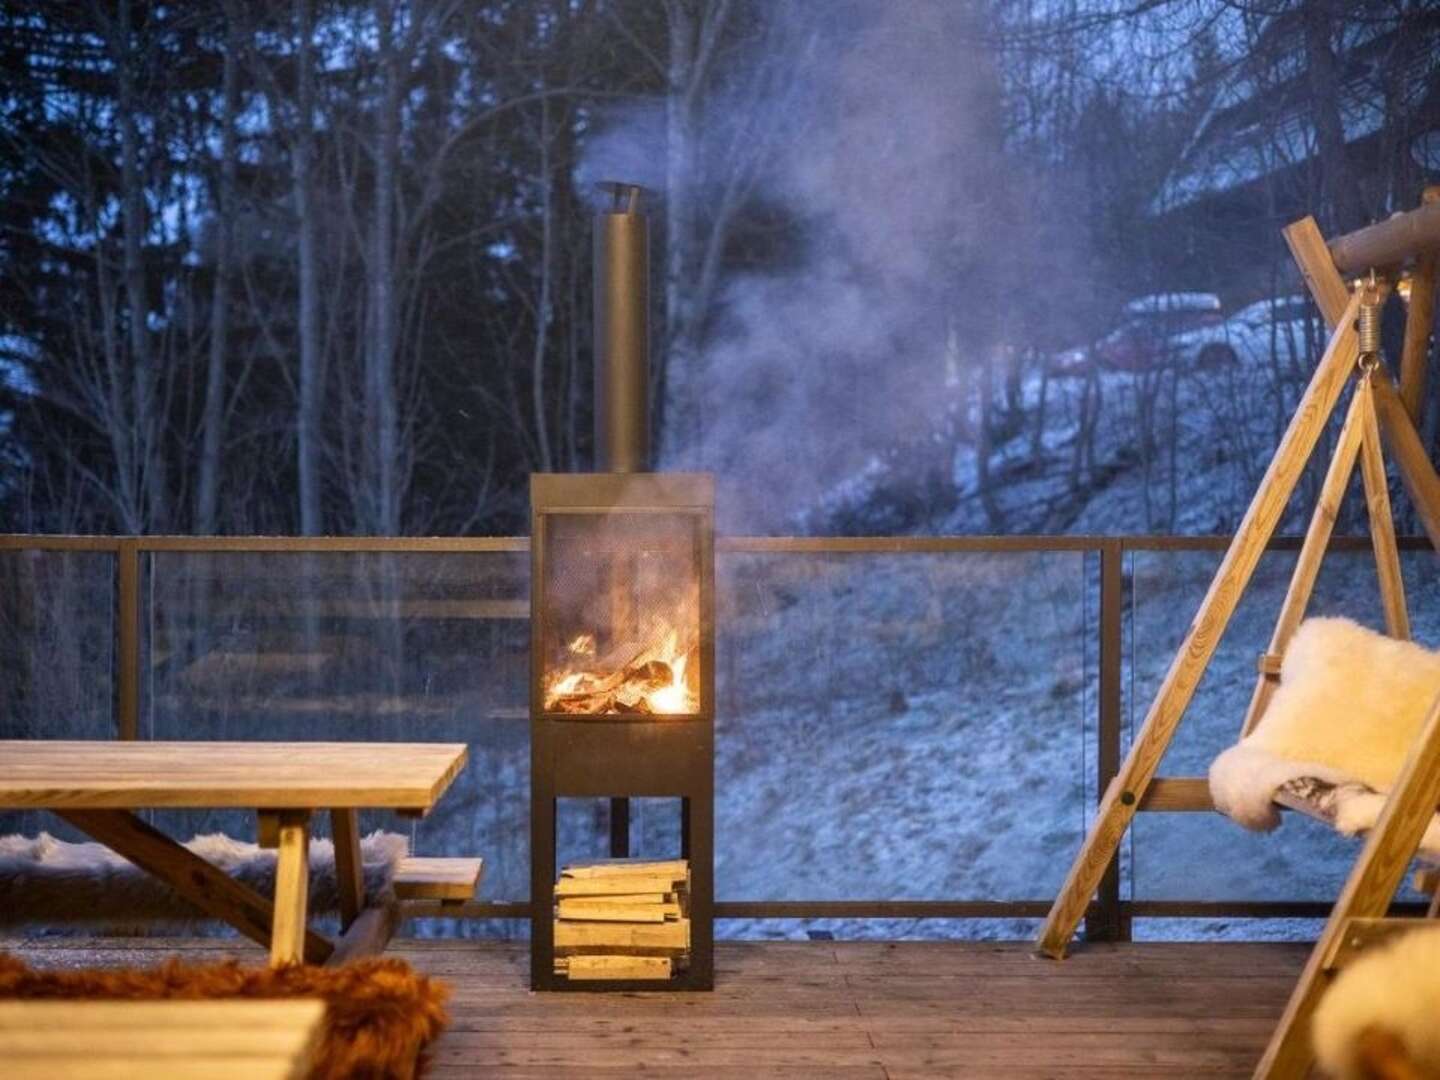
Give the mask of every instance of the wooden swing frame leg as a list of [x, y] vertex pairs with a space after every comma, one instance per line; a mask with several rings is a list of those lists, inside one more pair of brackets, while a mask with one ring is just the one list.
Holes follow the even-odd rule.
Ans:
[[1362, 438], [1360, 452], [1360, 462], [1387, 635], [1398, 640], [1410, 641], [1411, 631], [1386, 472], [1377, 417], [1373, 384], [1377, 371], [1361, 379], [1356, 398], [1361, 402]]
[[1378, 371], [1375, 375], [1375, 399], [1379, 421], [1391, 454], [1423, 527], [1436, 551], [1440, 553], [1440, 479], [1424, 448], [1423, 443], [1407, 410], [1389, 377]]
[[1279, 683], [1280, 663], [1308, 607], [1342, 502], [1351, 480], [1359, 456], [1364, 429], [1363, 416], [1365, 403], [1358, 392], [1352, 399], [1303, 542], [1267, 652], [1260, 660], [1257, 680], [1241, 731], [1241, 738], [1250, 733], [1262, 718]]
[[[1334, 976], [1338, 960], [1347, 950], [1347, 937], [1355, 920], [1375, 919], [1385, 915], [1440, 801], [1440, 698], [1436, 698], [1418, 741], [1411, 749], [1396, 784], [1376, 824], [1371, 831], [1288, 1002], [1283, 1016], [1256, 1070], [1256, 1078], [1291, 1078], [1304, 1076], [1313, 1060], [1310, 1022], [1317, 1005]], [[1406, 920], [1418, 927], [1425, 924], [1419, 920]]]
[[1143, 798], [1266, 546], [1272, 537], [1292, 493], [1357, 363], [1358, 343], [1354, 325], [1361, 299], [1358, 293], [1348, 299], [1344, 317], [1332, 337], [1250, 505], [1121, 768], [1105, 792], [1095, 820], [1042, 928], [1036, 947], [1044, 955], [1061, 958]]

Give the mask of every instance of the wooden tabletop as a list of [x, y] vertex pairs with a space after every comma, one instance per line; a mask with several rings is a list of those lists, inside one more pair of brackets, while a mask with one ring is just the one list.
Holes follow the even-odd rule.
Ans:
[[326, 1005], [317, 999], [280, 1000], [95, 1001], [35, 1000], [0, 1002], [0, 1055], [7, 1080], [153, 1080], [158, 1077], [203, 1077], [212, 1080], [299, 1080], [308, 1075], [322, 1031]]
[[465, 765], [467, 750], [463, 744], [289, 742], [217, 742], [0, 740], [0, 808], [88, 809], [201, 808], [304, 809], [386, 808], [424, 814], [432, 807]]

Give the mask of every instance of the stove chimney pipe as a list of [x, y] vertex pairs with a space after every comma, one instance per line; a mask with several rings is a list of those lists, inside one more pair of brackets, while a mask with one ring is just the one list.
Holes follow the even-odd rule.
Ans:
[[612, 206], [596, 215], [594, 238], [594, 329], [596, 462], [598, 471], [626, 473], [649, 469], [649, 221], [639, 204], [644, 189], [634, 184], [611, 182], [600, 186], [612, 195]]

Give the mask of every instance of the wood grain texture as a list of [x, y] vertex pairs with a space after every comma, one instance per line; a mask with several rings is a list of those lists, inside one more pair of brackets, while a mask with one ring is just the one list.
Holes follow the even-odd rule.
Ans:
[[279, 967], [299, 963], [304, 960], [304, 940], [308, 918], [309, 848], [309, 812], [288, 810], [280, 813], [279, 817], [274, 909], [270, 948], [271, 965]]
[[1043, 954], [1060, 959], [1089, 903], [1162, 758], [1229, 621], [1354, 368], [1357, 357], [1357, 341], [1353, 324], [1361, 297], [1351, 296], [1341, 326], [1331, 339], [1226, 554], [1116, 778], [1106, 791], [1096, 818], [1041, 931], [1037, 946]]
[[400, 924], [401, 916], [399, 904], [391, 899], [371, 905], [364, 910], [336, 942], [332, 953], [326, 962], [330, 966], [339, 966], [361, 957], [376, 955], [384, 951]]
[[0, 742], [0, 807], [65, 809], [70, 808], [138, 809], [160, 807], [274, 809], [388, 808], [423, 813], [432, 807], [466, 763], [464, 744], [382, 743], [327, 743], [141, 742], [18, 740]]
[[[210, 915], [229, 924], [262, 946], [270, 946], [275, 908], [270, 900], [229, 876], [129, 812], [117, 810], [61, 810], [58, 815], [83, 832], [171, 886], [177, 893]], [[310, 962], [322, 962], [332, 951], [328, 941], [309, 931], [304, 936], [304, 957]]]
[[1386, 631], [1389, 636], [1401, 640], [1411, 640], [1411, 629], [1388, 489], [1388, 482], [1374, 400], [1373, 378], [1363, 378], [1357, 387], [1356, 396], [1362, 411], [1361, 469]]
[[1382, 220], [1344, 235], [1328, 243], [1329, 253], [1335, 267], [1344, 274], [1361, 275], [1370, 270], [1396, 266], [1422, 253], [1440, 248], [1440, 206], [1427, 200], [1414, 210], [1396, 213]]
[[1332, 977], [1327, 962], [1339, 951], [1351, 919], [1383, 917], [1401, 882], [1440, 800], [1440, 699], [1436, 701], [1373, 830], [1368, 835], [1330, 917], [1290, 997], [1280, 1023], [1254, 1075], [1271, 1080], [1304, 1076], [1314, 1059], [1309, 1030], [1310, 1019]]
[[1373, 378], [1375, 399], [1379, 420], [1389, 449], [1421, 523], [1432, 544], [1440, 552], [1440, 479], [1419, 435], [1390, 379], [1381, 372], [1376, 372]]
[[[1418, 425], [1421, 419], [1427, 386], [1428, 355], [1435, 314], [1437, 267], [1440, 262], [1440, 252], [1430, 250], [1417, 256], [1412, 268], [1410, 293], [1400, 361], [1400, 393], [1412, 422]], [[1440, 186], [1430, 186], [1425, 189], [1421, 200], [1426, 204], [1440, 203]]]
[[1155, 777], [1150, 783], [1138, 807], [1143, 811], [1179, 812], [1213, 811], [1215, 807], [1209, 791], [1208, 779], [1204, 777]]
[[[1318, 574], [1324, 559], [1343, 500], [1353, 474], [1364, 432], [1364, 405], [1357, 393], [1352, 399], [1305, 535], [1267, 651], [1268, 656], [1281, 661], [1308, 608]], [[1241, 728], [1241, 738], [1252, 732], [1263, 716], [1279, 682], [1280, 664], [1263, 664]]]
[[331, 809], [330, 816], [340, 908], [340, 924], [342, 932], [348, 929], [366, 906], [366, 902], [357, 811], [353, 809]]
[[1284, 228], [1283, 233], [1285, 240], [1309, 290], [1320, 308], [1322, 315], [1332, 329], [1337, 325], [1350, 299], [1350, 292], [1334, 264], [1329, 249], [1314, 218], [1308, 216]]
[[450, 857], [405, 857], [398, 865], [393, 882], [395, 895], [402, 900], [467, 900], [472, 899], [483, 877], [484, 861], [480, 858]]
[[[933, 941], [895, 942], [718, 942], [716, 990], [705, 994], [639, 993], [606, 997], [601, 1008], [591, 995], [530, 994], [525, 943], [398, 939], [388, 952], [451, 984], [450, 1026], [433, 1046], [429, 1077], [491, 1076], [513, 1080], [627, 1080], [639, 1076], [679, 1080], [836, 1080], [917, 1077], [975, 1080], [1178, 1076], [1238, 1079], [1250, 1073], [1306, 955], [1303, 944], [1155, 943], [1085, 945], [1064, 966], [1036, 962], [1025, 943]], [[93, 942], [110, 962], [141, 963], [174, 952], [209, 957], [217, 942]], [[84, 955], [73, 940], [20, 947], [20, 955], [31, 964], [75, 964]]]
[[323, 1027], [326, 1006], [319, 1000], [300, 999], [281, 1001], [0, 1001], [0, 1061], [5, 1061], [4, 1075], [15, 1080], [62, 1077], [207, 1077], [302, 1078], [308, 1074]]

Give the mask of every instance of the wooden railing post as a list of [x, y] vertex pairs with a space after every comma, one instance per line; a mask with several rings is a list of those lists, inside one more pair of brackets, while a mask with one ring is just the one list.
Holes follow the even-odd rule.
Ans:
[[116, 551], [117, 593], [116, 632], [117, 682], [116, 722], [118, 739], [135, 741], [139, 736], [140, 696], [139, 673], [140, 638], [141, 627], [139, 605], [140, 580], [138, 540], [128, 538], [119, 540]]
[[[1100, 546], [1098, 689], [1097, 759], [1097, 800], [1101, 799], [1118, 773], [1121, 761], [1122, 721], [1123, 606], [1124, 602], [1123, 573], [1125, 552], [1123, 539], [1108, 539]], [[1124, 941], [1130, 938], [1130, 922], [1121, 915], [1120, 854], [1118, 849], [1101, 880], [1096, 896], [1096, 903], [1085, 921], [1085, 937], [1091, 941]]]

